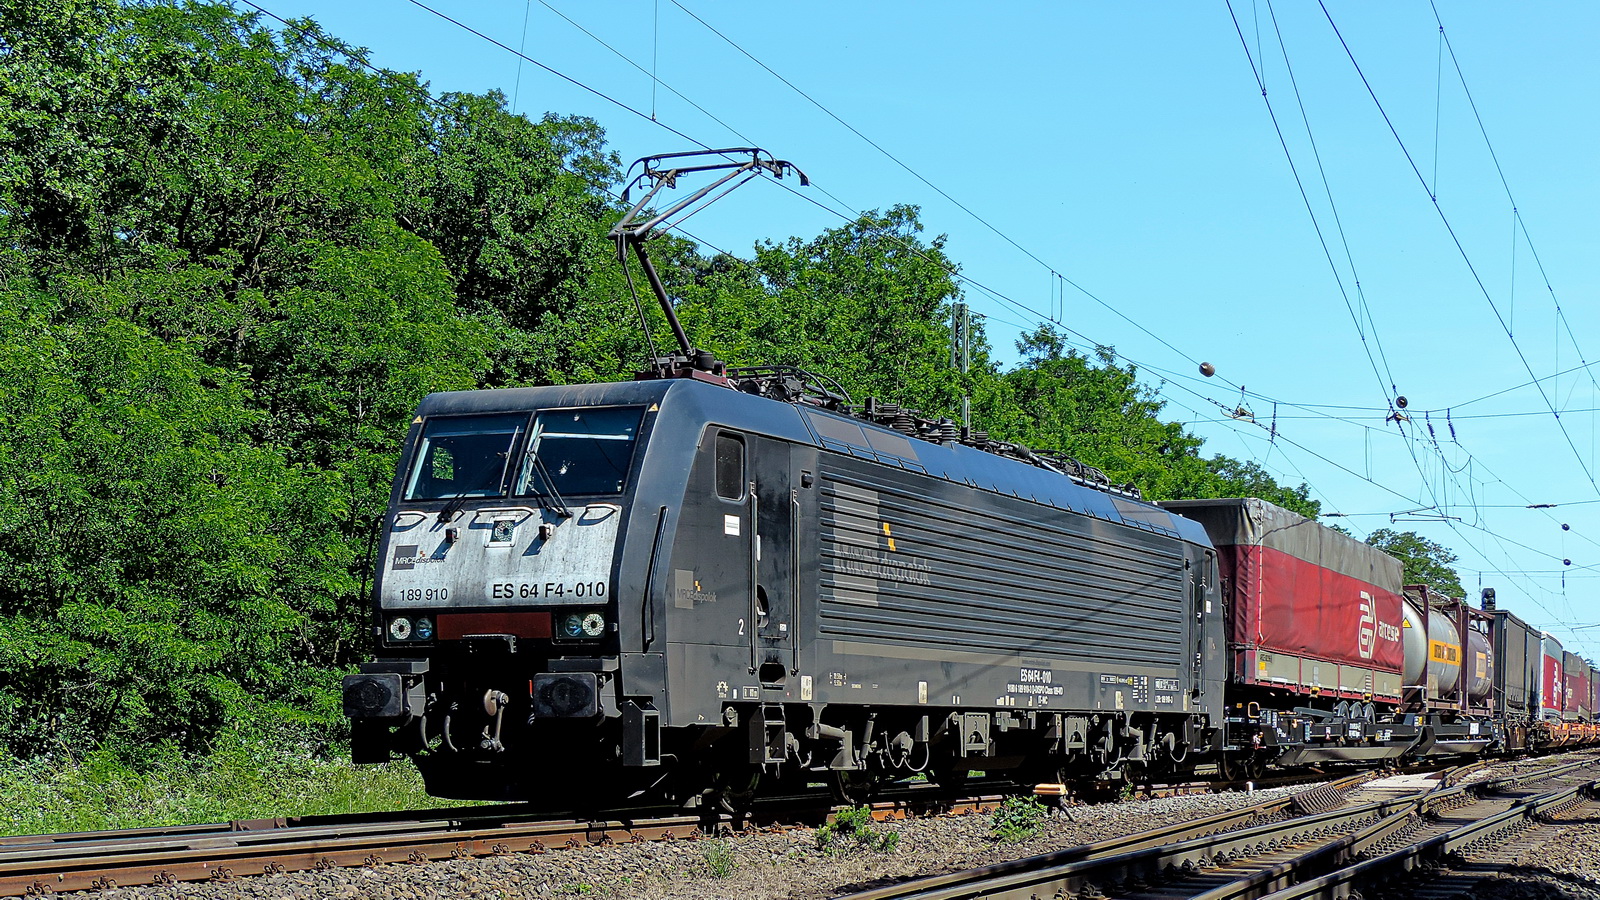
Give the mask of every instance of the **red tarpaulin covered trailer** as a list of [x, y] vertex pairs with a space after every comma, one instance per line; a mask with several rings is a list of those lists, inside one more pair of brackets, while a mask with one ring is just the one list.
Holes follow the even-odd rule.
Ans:
[[1563, 662], [1564, 687], [1562, 711], [1564, 720], [1577, 721], [1584, 718], [1583, 709], [1588, 699], [1588, 665], [1576, 654], [1570, 651], [1563, 651]]
[[1541, 692], [1540, 697], [1540, 717], [1547, 720], [1561, 721], [1565, 706], [1565, 680], [1563, 674], [1563, 649], [1559, 641], [1545, 633], [1542, 640]]
[[1396, 699], [1401, 695], [1403, 564], [1375, 548], [1261, 499], [1174, 500], [1159, 505], [1203, 524], [1217, 548], [1227, 607], [1233, 681], [1332, 697]]

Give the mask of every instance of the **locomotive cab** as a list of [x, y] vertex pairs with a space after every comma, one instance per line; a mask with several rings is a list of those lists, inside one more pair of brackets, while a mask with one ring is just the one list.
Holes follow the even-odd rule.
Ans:
[[[360, 762], [382, 761], [398, 750], [419, 759], [452, 760], [442, 771], [459, 772], [464, 764], [502, 765], [510, 757], [528, 757], [537, 741], [541, 759], [589, 753], [601, 722], [622, 716], [614, 688], [620, 666], [618, 606], [615, 588], [633, 485], [642, 461], [647, 412], [658, 408], [662, 391], [617, 384], [612, 391], [552, 388], [497, 392], [489, 405], [481, 393], [436, 395], [423, 402], [406, 442], [380, 544], [373, 598], [378, 659], [344, 681], [344, 708], [353, 721], [355, 758]], [[422, 765], [434, 793], [484, 796], [472, 778], [438, 777]], [[635, 709], [631, 718], [642, 745], [651, 711]]]
[[[678, 672], [733, 665], [778, 699], [796, 699], [799, 650], [793, 618], [795, 493], [803, 476], [803, 430], [792, 408], [689, 379], [432, 395], [419, 407], [396, 478], [377, 558], [373, 630], [379, 657], [344, 681], [344, 711], [352, 720], [355, 759], [375, 763], [400, 752], [414, 758], [434, 795], [489, 799], [535, 798], [558, 805], [600, 802], [659, 785], [675, 760], [672, 735], [664, 746], [669, 618]], [[679, 710], [697, 735], [723, 726], [715, 697]], [[581, 787], [549, 777], [550, 772], [610, 773]], [[675, 554], [695, 563], [671, 566]]]

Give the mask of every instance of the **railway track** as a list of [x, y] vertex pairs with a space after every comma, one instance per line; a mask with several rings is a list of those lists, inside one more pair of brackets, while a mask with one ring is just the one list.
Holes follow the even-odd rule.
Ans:
[[[0, 837], [0, 896], [19, 896], [189, 881], [225, 880], [274, 873], [553, 851], [599, 845], [658, 840], [696, 840], [708, 834], [825, 824], [838, 809], [812, 795], [761, 800], [747, 816], [691, 815], [654, 808], [609, 813], [609, 819], [551, 818], [515, 804], [402, 812], [267, 819], [79, 833]], [[926, 784], [893, 790], [871, 808], [875, 820], [888, 821], [940, 814], [987, 813], [1004, 799], [1001, 781], [969, 784], [970, 795], [957, 797]], [[1142, 785], [1140, 796], [1155, 797], [1241, 789], [1242, 782]], [[1274, 778], [1272, 784], [1320, 781], [1324, 777], [1314, 773]]]
[[1593, 761], [1558, 767], [1542, 777], [1517, 776], [1503, 781], [1483, 782], [1499, 789], [1490, 797], [1451, 801], [1419, 814], [1385, 822], [1359, 835], [1351, 844], [1349, 859], [1336, 870], [1265, 895], [1272, 900], [1345, 900], [1349, 898], [1457, 896], [1483, 878], [1510, 866], [1516, 855], [1543, 840], [1562, 820], [1600, 812], [1600, 775]]
[[[0, 837], [0, 896], [20, 896], [190, 881], [223, 881], [264, 874], [555, 851], [600, 845], [650, 841], [695, 840], [710, 834], [824, 824], [837, 809], [809, 794], [763, 801], [742, 818], [647, 808], [609, 814], [608, 819], [550, 818], [516, 804], [376, 814], [273, 819], [70, 834]], [[1292, 799], [1280, 799], [1141, 836], [1143, 846], [1154, 846], [1241, 827], [1260, 819], [1291, 815], [1333, 804], [1339, 794], [1372, 777], [1368, 772]], [[984, 794], [957, 798], [928, 784], [898, 789], [873, 807], [873, 817], [885, 821], [936, 815], [988, 812], [1002, 801], [1001, 782], [969, 784]], [[1242, 789], [1242, 782], [1142, 785], [1139, 796], [1156, 797]], [[1279, 776], [1253, 786], [1262, 788], [1324, 780], [1318, 773]]]
[[[1353, 776], [1295, 797], [1154, 831], [978, 869], [907, 882], [849, 895], [849, 900], [1028, 900], [1045, 897], [1110, 897], [1149, 900], [1262, 898], [1350, 898], [1364, 886], [1422, 866], [1422, 862], [1491, 839], [1541, 810], [1557, 808], [1600, 780], [1600, 758], [1551, 765], [1541, 770], [1447, 786], [1465, 772], [1444, 772], [1440, 778], [1389, 788], [1363, 786], [1366, 776]], [[1357, 794], [1381, 798], [1348, 804]]]
[[[762, 802], [746, 816], [666, 814], [648, 808], [603, 819], [552, 819], [513, 804], [397, 813], [255, 820], [171, 827], [0, 838], [0, 896], [34, 896], [60, 892], [208, 880], [221, 881], [262, 874], [526, 853], [538, 853], [600, 845], [658, 840], [696, 840], [710, 833], [822, 824], [838, 809], [802, 795]], [[955, 798], [931, 786], [900, 791], [871, 807], [875, 818], [883, 820], [988, 810], [1004, 798], [997, 794]]]

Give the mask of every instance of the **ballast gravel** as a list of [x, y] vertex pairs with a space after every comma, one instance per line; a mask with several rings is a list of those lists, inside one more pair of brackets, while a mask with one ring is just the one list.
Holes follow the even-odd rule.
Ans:
[[1541, 830], [1542, 840], [1516, 854], [1510, 867], [1479, 882], [1471, 894], [1473, 900], [1600, 900], [1600, 821], [1590, 818], [1566, 823], [1555, 823]]
[[[1014, 844], [995, 839], [988, 817], [974, 814], [876, 824], [877, 833], [895, 835], [895, 846], [886, 852], [852, 844], [845, 850], [818, 850], [815, 831], [809, 828], [707, 839], [615, 845], [420, 864], [397, 864], [241, 878], [234, 881], [120, 888], [75, 894], [87, 900], [316, 900], [473, 898], [487, 900], [582, 897], [654, 900], [786, 900], [819, 900], [914, 878], [1008, 861], [1187, 821], [1309, 789], [1303, 786], [1242, 793], [1187, 796], [1066, 808], [1043, 820], [1034, 836]], [[1600, 900], [1600, 817], [1580, 817], [1564, 822], [1515, 855], [1511, 867], [1484, 879], [1482, 871], [1467, 872], [1459, 896], [1480, 900]], [[1490, 768], [1495, 775], [1551, 764], [1549, 759], [1536, 763], [1502, 762]]]
[[1239, 793], [1187, 796], [1067, 808], [1042, 821], [1036, 835], [1014, 844], [994, 839], [988, 816], [970, 815], [878, 823], [877, 833], [897, 835], [893, 849], [881, 851], [851, 843], [848, 850], [818, 850], [815, 831], [809, 828], [690, 841], [650, 842], [436, 862], [422, 865], [396, 864], [240, 878], [234, 881], [118, 888], [74, 895], [97, 900], [317, 900], [469, 898], [487, 900], [517, 900], [521, 898], [610, 897], [650, 900], [786, 900], [818, 900], [912, 878], [1013, 860], [1215, 814], [1306, 789], [1302, 787]]

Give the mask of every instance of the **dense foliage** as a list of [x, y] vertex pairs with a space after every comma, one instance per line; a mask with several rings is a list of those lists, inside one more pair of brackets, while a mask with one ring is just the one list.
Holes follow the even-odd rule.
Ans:
[[[611, 195], [619, 163], [594, 120], [573, 116], [532, 121], [509, 113], [499, 94], [430, 96], [416, 76], [374, 71], [308, 20], [279, 31], [223, 5], [99, 0], [20, 0], [0, 6], [0, 748], [24, 757], [102, 746], [123, 754], [208, 751], [220, 733], [286, 723], [313, 741], [336, 734], [336, 677], [363, 654], [367, 558], [409, 412], [428, 391], [624, 377], [644, 362], [646, 344], [606, 233], [620, 212]], [[1162, 402], [1107, 350], [1085, 357], [1045, 329], [1021, 338], [1022, 364], [1003, 372], [980, 339], [974, 371], [964, 378], [948, 367], [949, 311], [960, 290], [942, 237], [924, 238], [916, 209], [896, 206], [812, 237], [760, 242], [746, 259], [712, 256], [670, 237], [654, 250], [695, 341], [739, 363], [795, 363], [836, 377], [851, 390], [946, 414], [970, 391], [978, 424], [997, 436], [1072, 453], [1158, 498], [1252, 493], [1315, 515], [1305, 488], [1284, 488], [1252, 463], [1200, 455], [1200, 439], [1160, 417]], [[657, 344], [669, 343], [660, 315], [649, 310]]]
[[1452, 567], [1458, 557], [1446, 547], [1412, 532], [1398, 532], [1392, 529], [1381, 528], [1372, 532], [1367, 539], [1367, 543], [1400, 560], [1404, 567], [1404, 585], [1418, 584], [1425, 585], [1450, 597], [1462, 598], [1467, 595], [1457, 573]]

